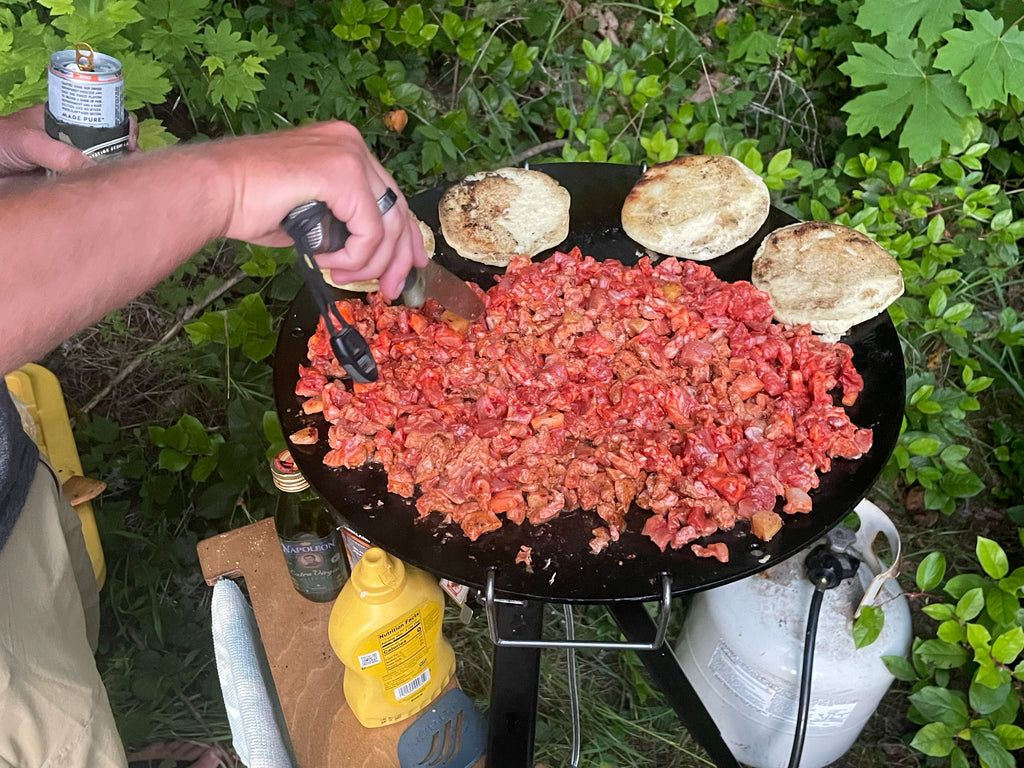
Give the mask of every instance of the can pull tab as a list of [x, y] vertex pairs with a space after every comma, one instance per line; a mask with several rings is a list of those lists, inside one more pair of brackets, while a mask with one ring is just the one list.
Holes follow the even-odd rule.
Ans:
[[95, 54], [94, 49], [87, 43], [81, 42], [75, 44], [75, 62], [80, 71], [85, 72], [90, 72], [94, 71], [94, 58]]

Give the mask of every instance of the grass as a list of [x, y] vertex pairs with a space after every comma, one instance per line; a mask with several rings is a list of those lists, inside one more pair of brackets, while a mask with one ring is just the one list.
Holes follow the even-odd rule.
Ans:
[[[581, 765], [670, 766], [681, 768], [710, 765], [680, 727], [674, 713], [646, 681], [641, 662], [633, 652], [603, 651], [578, 651], [576, 657], [578, 690], [581, 704]], [[569, 714], [569, 680], [565, 650], [542, 650], [538, 700], [537, 742], [534, 756], [539, 763], [552, 766], [567, 765], [571, 756], [572, 729]], [[452, 611], [445, 630], [458, 651], [460, 684], [481, 709], [486, 709], [489, 695], [491, 645], [483, 615], [467, 625], [460, 624]], [[576, 639], [619, 641], [619, 635], [609, 615], [599, 606], [575, 607]], [[545, 618], [545, 638], [565, 637], [564, 621], [561, 607], [547, 606]]]

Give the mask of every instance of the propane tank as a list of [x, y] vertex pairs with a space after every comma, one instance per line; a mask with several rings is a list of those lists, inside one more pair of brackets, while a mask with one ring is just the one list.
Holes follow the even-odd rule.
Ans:
[[[803, 568], [809, 548], [763, 573], [694, 596], [675, 649], [680, 665], [738, 761], [757, 768], [787, 768], [793, 746], [808, 611], [815, 588]], [[823, 594], [814, 652], [811, 691], [801, 768], [820, 768], [838, 759], [851, 747], [893, 680], [880, 657], [887, 655], [907, 656], [912, 636], [910, 608], [895, 579], [900, 565], [900, 541], [892, 521], [872, 503], [864, 500], [856, 508], [861, 523], [855, 537], [844, 528], [833, 531], [832, 549], [843, 549], [862, 561], [855, 576]], [[859, 650], [854, 645], [852, 627], [861, 605], [874, 604], [882, 608], [885, 626], [875, 642]], [[887, 537], [895, 562], [885, 571], [872, 548], [878, 533]], [[837, 546], [844, 533], [850, 537]]]

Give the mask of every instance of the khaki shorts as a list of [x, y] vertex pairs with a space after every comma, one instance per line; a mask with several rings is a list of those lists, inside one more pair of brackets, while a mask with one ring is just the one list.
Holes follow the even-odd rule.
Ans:
[[46, 463], [40, 461], [25, 507], [0, 555], [0, 768], [124, 768], [126, 760], [105, 690], [93, 656], [98, 634], [98, 591], [77, 515], [61, 492], [55, 475]]

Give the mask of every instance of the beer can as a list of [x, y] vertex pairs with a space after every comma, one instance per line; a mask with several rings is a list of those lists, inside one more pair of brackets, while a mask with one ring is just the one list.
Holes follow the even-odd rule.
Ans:
[[45, 111], [45, 127], [50, 136], [76, 147], [94, 159], [105, 160], [125, 154], [128, 150], [129, 118], [124, 109], [124, 79], [121, 62], [112, 56], [97, 52], [85, 43], [79, 43], [73, 49], [58, 51], [51, 55], [48, 70], [48, 100]]

